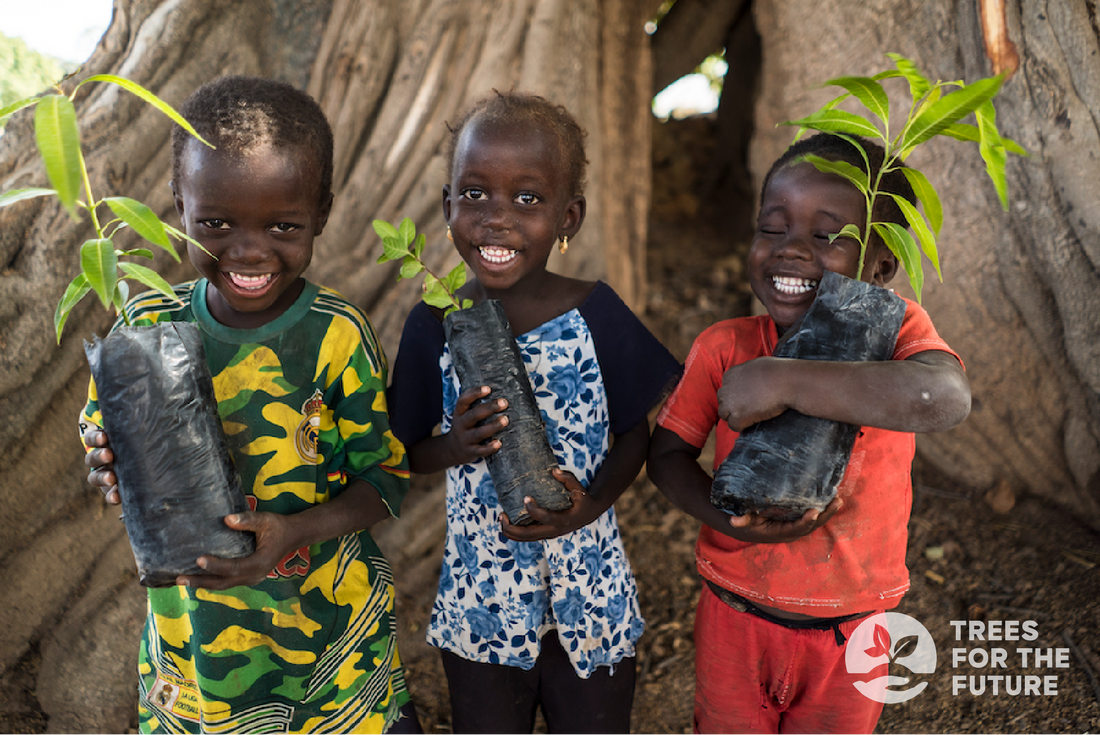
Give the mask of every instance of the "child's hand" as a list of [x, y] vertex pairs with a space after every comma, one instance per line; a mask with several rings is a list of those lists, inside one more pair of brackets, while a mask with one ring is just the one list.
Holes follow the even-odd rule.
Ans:
[[832, 500], [826, 508], [821, 511], [810, 509], [797, 521], [778, 521], [753, 513], [749, 513], [742, 516], [729, 516], [729, 522], [734, 530], [733, 535], [740, 540], [755, 543], [782, 543], [792, 541], [808, 534], [826, 523], [843, 506], [843, 501], [838, 497]]
[[775, 379], [775, 368], [784, 359], [771, 357], [760, 357], [729, 368], [723, 376], [723, 383], [717, 394], [719, 417], [726, 421], [732, 430], [739, 432], [752, 425], [779, 415], [788, 408], [786, 401], [787, 396], [782, 389], [780, 382]]
[[88, 429], [83, 438], [86, 447], [96, 447], [85, 453], [85, 464], [91, 468], [88, 477], [89, 484], [100, 489], [105, 495], [106, 502], [113, 505], [120, 504], [121, 500], [118, 492], [117, 477], [113, 470], [113, 452], [109, 447], [109, 441], [106, 433], [99, 428]]
[[508, 416], [501, 415], [489, 420], [483, 426], [479, 423], [507, 409], [507, 402], [504, 398], [473, 405], [479, 400], [489, 395], [491, 391], [490, 386], [482, 386], [462, 393], [458, 398], [451, 427], [447, 435], [449, 450], [457, 461], [452, 462], [450, 466], [472, 462], [492, 454], [500, 449], [501, 441], [491, 438], [508, 424]]
[[533, 541], [554, 538], [576, 530], [592, 522], [607, 509], [587, 493], [581, 484], [571, 473], [557, 468], [552, 471], [556, 479], [563, 484], [571, 496], [572, 506], [564, 511], [552, 511], [542, 508], [530, 497], [524, 497], [526, 511], [536, 521], [530, 525], [519, 526], [511, 524], [506, 514], [501, 514], [502, 531], [509, 538], [516, 541]]
[[198, 558], [198, 565], [206, 571], [205, 575], [179, 576], [175, 583], [185, 586], [221, 590], [240, 585], [250, 586], [261, 582], [296, 546], [290, 532], [290, 524], [287, 516], [268, 512], [249, 511], [228, 515], [225, 519], [226, 525], [235, 530], [250, 531], [256, 534], [256, 550], [249, 556], [237, 559], [228, 559], [205, 555]]

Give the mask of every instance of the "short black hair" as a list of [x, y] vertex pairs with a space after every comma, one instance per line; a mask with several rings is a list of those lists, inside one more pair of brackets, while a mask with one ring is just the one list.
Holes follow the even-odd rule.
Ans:
[[[261, 143], [268, 143], [279, 148], [302, 147], [314, 156], [320, 172], [320, 199], [326, 203], [331, 196], [333, 169], [333, 134], [327, 119], [317, 102], [307, 94], [287, 83], [261, 77], [230, 75], [207, 82], [194, 91], [181, 106], [179, 112], [203, 137], [220, 150], [232, 153], [242, 153]], [[180, 126], [174, 126], [172, 137], [172, 175], [174, 183], [179, 181], [184, 149], [192, 136]]]
[[448, 180], [452, 179], [454, 159], [459, 139], [463, 130], [474, 120], [505, 124], [534, 123], [542, 126], [556, 137], [561, 167], [565, 175], [567, 187], [574, 197], [584, 193], [587, 162], [584, 143], [586, 132], [564, 106], [556, 104], [539, 95], [513, 92], [503, 93], [494, 90], [494, 94], [488, 96], [475, 103], [454, 126], [448, 125], [451, 134], [446, 151]]
[[[877, 176], [884, 163], [885, 150], [878, 142], [858, 136], [847, 136], [859, 144], [866, 153], [866, 160], [855, 145], [848, 138], [828, 133], [820, 133], [801, 139], [790, 145], [773, 164], [764, 179], [760, 194], [761, 201], [773, 175], [784, 166], [798, 162], [806, 155], [815, 155], [831, 161], [844, 161], [865, 172], [870, 168], [869, 174], [872, 179]], [[908, 179], [900, 169], [905, 167], [901, 161], [896, 161], [893, 168], [883, 176], [879, 191], [889, 192], [903, 197], [915, 206], [917, 202], [917, 197]], [[908, 229], [909, 223], [898, 205], [890, 196], [876, 198], [875, 209], [872, 214], [875, 221], [894, 222]], [[879, 240], [878, 235], [873, 235], [872, 240]]]

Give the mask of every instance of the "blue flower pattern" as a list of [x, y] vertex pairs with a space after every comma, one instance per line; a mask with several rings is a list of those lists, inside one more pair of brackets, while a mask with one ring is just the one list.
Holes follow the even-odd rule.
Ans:
[[[597, 666], [611, 666], [635, 653], [635, 644], [644, 629], [634, 576], [622, 544], [614, 508], [589, 525], [565, 536], [540, 542], [514, 542], [499, 532], [500, 507], [484, 460], [447, 469], [447, 536], [439, 586], [427, 635], [429, 643], [471, 660], [530, 669], [535, 665], [543, 635], [557, 634], [580, 678], [588, 678]], [[580, 311], [572, 310], [517, 338], [558, 464], [575, 475], [587, 488], [610, 449], [609, 413], [603, 380], [591, 335]], [[443, 432], [449, 430], [459, 388], [446, 345], [440, 362], [444, 386]]]

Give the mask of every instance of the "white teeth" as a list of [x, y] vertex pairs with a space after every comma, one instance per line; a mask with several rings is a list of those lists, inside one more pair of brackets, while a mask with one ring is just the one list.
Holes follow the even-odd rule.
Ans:
[[501, 247], [492, 246], [490, 247], [479, 247], [479, 252], [484, 259], [493, 264], [504, 264], [516, 257], [517, 251]]
[[801, 278], [777, 276], [772, 276], [773, 284], [776, 290], [786, 294], [795, 295], [806, 293], [816, 288], [818, 281]]
[[240, 288], [247, 289], [259, 289], [266, 285], [272, 277], [271, 274], [267, 274], [254, 276], [230, 272], [228, 275], [233, 283]]

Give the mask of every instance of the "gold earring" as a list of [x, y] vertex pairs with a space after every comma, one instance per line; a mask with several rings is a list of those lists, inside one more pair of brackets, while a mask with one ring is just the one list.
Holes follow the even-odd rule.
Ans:
[[563, 255], [565, 255], [568, 249], [568, 237], [563, 235], [558, 245], [559, 252]]
[[453, 242], [453, 235], [451, 229], [448, 224], [447, 229], [446, 236], [449, 241]]

